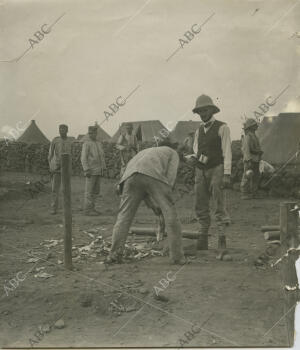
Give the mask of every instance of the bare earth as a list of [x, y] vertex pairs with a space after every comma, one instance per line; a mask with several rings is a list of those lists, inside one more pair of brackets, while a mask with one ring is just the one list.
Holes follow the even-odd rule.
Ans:
[[[196, 254], [189, 256], [190, 264], [181, 267], [169, 264], [168, 257], [148, 257], [107, 267], [102, 262], [105, 256], [75, 260], [74, 271], [67, 271], [57, 260], [63, 260], [63, 242], [53, 247], [41, 249], [40, 243], [46, 240], [63, 238], [62, 211], [56, 216], [49, 215], [50, 194], [41, 193], [32, 199], [23, 190], [24, 174], [4, 173], [0, 176], [1, 186], [15, 189], [15, 193], [8, 194], [0, 201], [0, 279], [1, 283], [0, 320], [0, 347], [31, 347], [30, 339], [36, 339], [34, 335], [40, 326], [53, 323], [61, 317], [64, 321], [64, 329], [52, 328], [33, 344], [37, 347], [142, 346], [180, 346], [185, 332], [190, 331], [194, 323], [203, 328], [185, 346], [217, 347], [246, 346], [287, 346], [285, 319], [283, 315], [283, 296], [279, 265], [273, 268], [268, 264], [256, 268], [254, 262], [266, 249], [267, 245], [260, 230], [260, 225], [279, 224], [279, 199], [270, 198], [259, 200], [241, 201], [238, 192], [231, 191], [227, 192], [228, 208], [233, 222], [228, 229], [228, 249], [233, 261], [217, 261], [215, 227], [211, 229], [210, 250], [203, 252], [194, 252], [195, 241], [184, 240], [185, 249]], [[96, 227], [103, 237], [110, 237], [118, 208], [119, 200], [113, 189], [114, 181], [104, 179], [98, 207], [102, 214], [98, 217], [85, 217], [80, 209], [84, 186], [84, 179], [75, 176], [72, 181], [73, 221], [73, 244], [89, 244], [93, 239], [84, 231]], [[184, 195], [176, 204], [180, 219], [193, 214], [194, 195]], [[155, 216], [143, 205], [139, 210], [134, 225], [156, 227]], [[160, 286], [159, 282], [170, 270], [169, 276], [176, 275], [163, 292], [169, 301], [156, 300], [153, 295], [154, 286]], [[3, 288], [20, 270], [25, 279], [8, 292]], [[128, 308], [126, 312], [112, 310], [111, 303], [117, 299]], [[27, 263], [30, 250], [44, 257], [36, 263]], [[38, 272], [38, 267], [46, 267], [39, 272], [46, 272], [54, 276], [47, 279], [34, 277]], [[181, 224], [184, 229], [197, 229], [197, 223]], [[9, 221], [9, 219], [26, 220], [31, 223]], [[135, 241], [140, 243], [142, 238], [138, 237]]]

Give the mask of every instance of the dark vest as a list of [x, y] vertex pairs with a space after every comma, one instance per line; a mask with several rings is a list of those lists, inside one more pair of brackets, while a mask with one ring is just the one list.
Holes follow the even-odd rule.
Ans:
[[204, 129], [204, 125], [201, 125], [199, 129], [198, 146], [198, 158], [202, 154], [208, 157], [208, 163], [202, 168], [209, 169], [218, 165], [223, 164], [224, 159], [222, 150], [221, 137], [218, 135], [219, 129], [224, 123], [220, 121], [215, 120], [209, 130], [205, 134]]

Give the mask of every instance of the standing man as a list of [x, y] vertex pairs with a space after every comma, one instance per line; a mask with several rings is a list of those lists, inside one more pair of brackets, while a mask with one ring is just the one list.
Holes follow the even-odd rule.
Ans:
[[88, 131], [88, 138], [83, 144], [81, 156], [81, 161], [86, 179], [85, 187], [84, 204], [84, 209], [85, 215], [91, 216], [95, 216], [101, 214], [95, 210], [95, 204], [96, 198], [100, 192], [100, 177], [104, 175], [104, 170], [106, 170], [105, 157], [101, 142], [97, 140], [97, 126], [89, 126]]
[[223, 189], [230, 185], [231, 165], [232, 157], [231, 148], [230, 129], [225, 123], [215, 119], [213, 115], [220, 111], [209, 96], [202, 95], [196, 99], [196, 105], [193, 112], [198, 114], [204, 123], [196, 130], [193, 147], [195, 155], [193, 162], [196, 166], [195, 183], [195, 211], [200, 225], [199, 230], [200, 236], [197, 243], [197, 249], [202, 250], [208, 249], [208, 233], [211, 222], [209, 202], [211, 197], [217, 225], [218, 233], [218, 249], [226, 249], [225, 220], [226, 215], [225, 210]]
[[132, 123], [126, 123], [125, 128], [126, 126], [126, 132], [125, 134], [121, 134], [119, 138], [117, 143], [116, 148], [120, 150], [121, 166], [120, 176], [121, 178], [125, 170], [127, 163], [137, 154], [139, 150], [137, 138], [135, 134], [133, 132], [133, 127]]
[[57, 213], [58, 206], [59, 194], [61, 183], [61, 155], [64, 153], [68, 153], [70, 156], [72, 152], [72, 145], [73, 139], [67, 136], [68, 130], [68, 126], [62, 123], [59, 127], [59, 132], [60, 136], [54, 138], [50, 145], [48, 159], [51, 174], [52, 186], [52, 193], [51, 214], [53, 215]]
[[242, 199], [250, 199], [255, 197], [257, 192], [260, 178], [259, 166], [261, 158], [263, 153], [261, 149], [260, 144], [255, 132], [258, 128], [258, 124], [256, 120], [252, 118], [250, 118], [245, 121], [243, 129], [244, 129], [245, 135], [242, 140], [242, 149], [244, 166], [244, 170], [243, 177], [241, 183], [241, 187]]
[[130, 160], [122, 177], [119, 182], [120, 190], [122, 194], [117, 220], [113, 230], [111, 251], [107, 263], [120, 262], [122, 258], [124, 247], [130, 226], [133, 220], [140, 203], [147, 197], [153, 198], [155, 202], [161, 209], [166, 222], [170, 253], [171, 262], [178, 264], [185, 264], [182, 246], [181, 226], [177, 216], [174, 200], [172, 197], [172, 191], [174, 188], [179, 162], [179, 157], [176, 151], [178, 144], [172, 143], [170, 139], [165, 139], [160, 142], [158, 147], [154, 147], [145, 149], [140, 152]]

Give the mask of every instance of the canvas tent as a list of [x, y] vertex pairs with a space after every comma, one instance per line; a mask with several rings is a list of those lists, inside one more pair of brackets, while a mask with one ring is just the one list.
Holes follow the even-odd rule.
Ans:
[[190, 132], [195, 132], [198, 127], [199, 129], [199, 127], [202, 122], [200, 121], [193, 121], [189, 120], [191, 121], [178, 121], [174, 129], [172, 130], [171, 135], [177, 142], [182, 143], [187, 137]]
[[[166, 129], [162, 123], [158, 120], [151, 120], [147, 121], [140, 121], [130, 122], [133, 126], [133, 132], [135, 133], [140, 129], [141, 136], [142, 138], [142, 142], [154, 142], [156, 136], [157, 138], [161, 137], [160, 131]], [[113, 142], [117, 142], [118, 139], [121, 134], [126, 132], [126, 123], [122, 123], [118, 130], [113, 136], [111, 140]]]
[[50, 142], [47, 138], [42, 132], [37, 125], [35, 121], [36, 120], [31, 120], [31, 123], [23, 133], [17, 140], [18, 142], [22, 142], [28, 144], [47, 144]]
[[[109, 141], [111, 138], [111, 136], [105, 132], [97, 122], [96, 121], [95, 126], [97, 126], [97, 140], [102, 141]], [[82, 142], [87, 139], [88, 135], [89, 134], [84, 134], [86, 135], [78, 135], [77, 140], [77, 141]]]
[[[283, 164], [297, 151], [300, 138], [300, 113], [280, 113], [279, 116], [271, 117], [264, 117], [257, 131], [261, 146], [264, 153], [262, 158], [272, 164]], [[300, 154], [298, 158], [294, 159], [292, 163], [300, 163]]]

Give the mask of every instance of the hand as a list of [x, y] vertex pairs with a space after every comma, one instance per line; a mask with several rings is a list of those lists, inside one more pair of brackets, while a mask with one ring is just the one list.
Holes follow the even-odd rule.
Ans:
[[84, 177], [85, 176], [88, 178], [92, 177], [91, 176], [91, 171], [90, 170], [86, 170], [84, 173]]
[[225, 174], [223, 177], [223, 188], [229, 188], [231, 183], [231, 176], [229, 174]]
[[192, 165], [190, 166], [195, 166], [198, 162], [198, 160], [194, 157], [190, 157], [188, 158], [184, 158], [187, 164]]

